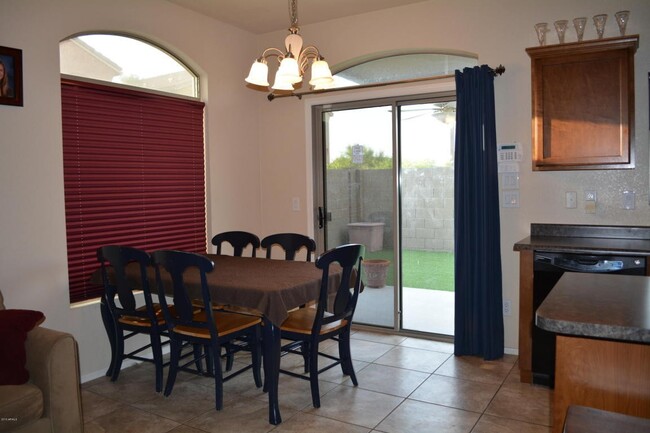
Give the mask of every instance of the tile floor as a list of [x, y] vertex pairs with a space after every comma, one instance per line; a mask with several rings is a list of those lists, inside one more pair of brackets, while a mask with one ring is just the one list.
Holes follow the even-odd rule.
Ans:
[[[480, 433], [550, 433], [552, 391], [546, 388], [520, 383], [515, 355], [507, 355], [500, 361], [486, 361], [473, 357], [454, 357], [452, 344], [359, 330], [352, 335], [352, 353], [359, 383], [357, 388], [336, 367], [322, 374], [320, 383], [321, 409], [312, 408], [308, 382], [285, 375], [280, 376], [280, 398], [283, 423], [278, 426], [268, 424], [267, 396], [254, 386], [252, 376], [247, 372], [226, 383], [224, 387], [224, 410], [217, 412], [214, 408], [213, 379], [180, 373], [171, 397], [165, 397], [154, 392], [153, 365], [141, 364], [123, 370], [118, 381], [113, 383], [104, 377], [82, 384], [82, 391], [85, 432], [191, 433], [220, 432], [281, 432], [362, 433], [366, 432], [405, 433], [465, 432]], [[282, 368], [302, 370], [301, 357], [289, 355], [282, 360]], [[336, 352], [336, 346], [328, 346], [322, 350]]]

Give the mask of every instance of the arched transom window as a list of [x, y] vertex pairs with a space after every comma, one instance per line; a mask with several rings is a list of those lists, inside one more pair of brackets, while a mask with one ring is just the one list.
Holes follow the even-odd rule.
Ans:
[[389, 82], [395, 82], [416, 79], [430, 78], [452, 74], [457, 69], [476, 66], [479, 62], [476, 56], [466, 53], [449, 54], [451, 53], [420, 52], [414, 53], [383, 54], [363, 59], [352, 64], [343, 65], [334, 75], [334, 84], [328, 87], [333, 88], [346, 87]]
[[87, 34], [73, 37], [60, 42], [61, 73], [63, 74], [126, 85], [191, 97], [198, 97], [198, 80], [196, 75], [185, 65], [165, 50], [148, 42], [136, 38], [112, 34]]

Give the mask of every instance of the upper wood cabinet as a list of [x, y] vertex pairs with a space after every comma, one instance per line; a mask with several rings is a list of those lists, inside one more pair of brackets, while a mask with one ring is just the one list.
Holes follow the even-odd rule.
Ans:
[[634, 168], [634, 54], [638, 46], [638, 35], [530, 48], [526, 50], [531, 59], [532, 83], [532, 118], [533, 170], [569, 170]]

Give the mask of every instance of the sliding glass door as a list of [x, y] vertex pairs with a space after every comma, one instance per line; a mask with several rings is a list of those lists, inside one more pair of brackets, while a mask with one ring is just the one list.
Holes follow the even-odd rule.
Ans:
[[314, 107], [313, 114], [314, 127], [317, 219], [315, 232], [318, 244], [325, 249], [349, 242], [366, 244], [363, 278], [365, 289], [360, 296], [354, 322], [370, 325], [453, 336], [453, 156], [455, 105], [453, 93], [415, 98], [394, 98]]

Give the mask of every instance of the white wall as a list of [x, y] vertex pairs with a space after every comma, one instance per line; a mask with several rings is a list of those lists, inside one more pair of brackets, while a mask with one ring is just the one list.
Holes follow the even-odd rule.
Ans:
[[256, 106], [259, 98], [244, 86], [243, 75], [250, 65], [254, 41], [251, 34], [193, 13], [162, 0], [2, 0], [0, 7], [0, 45], [23, 49], [24, 107], [0, 106], [0, 196], [2, 203], [0, 214], [0, 286], [8, 307], [42, 310], [47, 317], [45, 325], [73, 333], [79, 343], [82, 376], [86, 378], [106, 370], [109, 358], [108, 342], [102, 327], [97, 303], [82, 307], [70, 308], [68, 293], [62, 160], [59, 61], [58, 41], [76, 33], [102, 30], [124, 32], [154, 41], [177, 55], [201, 75], [202, 98], [206, 103], [206, 135], [208, 158], [208, 234], [237, 227], [255, 231], [260, 224], [259, 167]]
[[[630, 225], [650, 225], [650, 208], [648, 204], [648, 72], [650, 68], [650, 3], [646, 0], [489, 0], [433, 0], [403, 7], [301, 27], [306, 44], [316, 44], [331, 65], [376, 52], [400, 49], [451, 49], [479, 54], [479, 64], [504, 65], [507, 72], [495, 80], [497, 132], [498, 143], [520, 142], [524, 151], [520, 182], [521, 204], [519, 209], [501, 209], [503, 280], [503, 296], [518, 306], [518, 254], [512, 251], [513, 244], [528, 235], [530, 223], [564, 223]], [[636, 142], [637, 168], [633, 170], [550, 172], [531, 172], [531, 94], [530, 61], [524, 49], [538, 44], [533, 25], [538, 22], [548, 22], [552, 28], [552, 21], [605, 13], [609, 14], [605, 35], [610, 37], [619, 35], [613, 14], [623, 8], [631, 11], [627, 34], [640, 34], [640, 46], [635, 56], [636, 92]], [[272, 162], [261, 166], [262, 190], [262, 211], [266, 231], [293, 229], [312, 230], [309, 196], [312, 180], [310, 166], [303, 161], [310, 148], [309, 105], [357, 98], [364, 99], [401, 91], [356, 91], [353, 96], [345, 92], [300, 100], [285, 98], [262, 103], [260, 153], [262, 160]], [[507, 348], [518, 348], [518, 308], [505, 319], [505, 340]], [[584, 189], [597, 189], [598, 201], [597, 214], [586, 214], [583, 209], [582, 193]], [[621, 210], [621, 190], [634, 189], [637, 194], [636, 211]], [[262, 46], [277, 46], [284, 39], [284, 31], [261, 36], [258, 41]], [[290, 208], [291, 196], [299, 196], [309, 211], [300, 219]], [[579, 209], [564, 209], [565, 191], [578, 191]], [[584, 39], [596, 39], [595, 29], [590, 20]], [[428, 85], [405, 88], [404, 93], [429, 91]], [[575, 33], [571, 27], [567, 32], [566, 42], [576, 41]], [[554, 29], [548, 36], [549, 43], [558, 43]]]
[[[208, 157], [208, 234], [237, 227], [264, 235], [274, 231], [312, 231], [309, 107], [318, 100], [289, 98], [268, 102], [265, 95], [247, 90], [242, 81], [259, 49], [282, 43], [286, 32], [255, 36], [159, 0], [0, 0], [0, 45], [23, 49], [25, 107], [0, 106], [0, 240], [0, 288], [9, 307], [38, 309], [45, 313], [47, 326], [72, 332], [79, 341], [82, 377], [104, 373], [110, 355], [96, 304], [71, 309], [68, 298], [62, 171], [58, 41], [76, 33], [94, 30], [124, 31], [160, 43], [200, 72], [203, 85], [202, 97], [206, 104], [206, 134]], [[481, 63], [506, 65], [506, 74], [496, 80], [498, 141], [517, 141], [523, 144], [525, 161], [530, 162], [530, 66], [524, 48], [537, 45], [533, 27], [536, 22], [614, 12], [624, 8], [632, 11], [628, 32], [641, 34], [641, 46], [636, 56], [636, 106], [637, 170], [625, 171], [531, 173], [529, 163], [522, 163], [520, 209], [502, 211], [504, 297], [517, 301], [517, 255], [511, 251], [513, 243], [527, 235], [530, 222], [562, 222], [600, 224], [650, 224], [648, 201], [648, 92], [650, 3], [645, 0], [538, 0], [433, 0], [414, 5], [302, 27], [306, 42], [317, 44], [332, 65], [377, 51], [416, 48], [455, 49], [477, 53]], [[600, 197], [598, 212], [594, 215], [563, 208], [564, 190], [581, 190], [595, 185]], [[635, 212], [618, 210], [617, 192], [623, 188], [636, 190], [639, 198]], [[506, 347], [517, 348], [517, 314], [506, 320]], [[301, 198], [301, 212], [291, 211], [291, 197]], [[605, 34], [615, 35], [615, 25], [610, 18]], [[594, 27], [589, 27], [585, 38], [594, 38]], [[430, 91], [426, 85], [405, 91]]]

